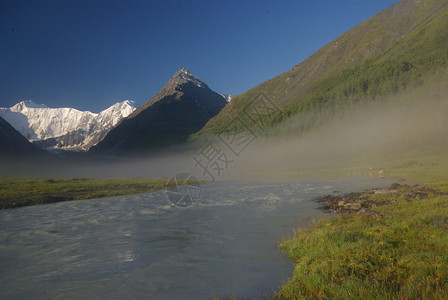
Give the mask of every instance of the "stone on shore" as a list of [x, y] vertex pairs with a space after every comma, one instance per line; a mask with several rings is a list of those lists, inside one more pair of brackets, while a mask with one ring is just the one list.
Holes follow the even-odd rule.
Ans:
[[355, 211], [359, 211], [361, 208], [362, 207], [360, 203], [351, 203], [350, 208], [351, 210]]

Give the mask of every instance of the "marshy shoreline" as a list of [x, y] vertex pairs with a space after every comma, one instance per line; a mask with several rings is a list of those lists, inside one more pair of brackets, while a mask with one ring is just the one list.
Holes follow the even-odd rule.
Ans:
[[352, 192], [339, 195], [339, 193], [335, 193], [332, 195], [323, 195], [316, 199], [317, 202], [321, 204], [320, 209], [332, 213], [341, 213], [339, 214], [356, 213], [363, 216], [378, 215], [382, 214], [374, 209], [378, 207], [386, 205], [394, 201], [388, 197], [379, 197], [379, 195], [402, 196], [406, 196], [406, 201], [410, 202], [427, 198], [431, 195], [448, 195], [433, 188], [423, 185], [415, 184], [413, 185], [394, 183], [388, 188], [374, 188], [360, 192]]
[[405, 299], [419, 298], [446, 299], [448, 295], [448, 268], [446, 264], [448, 260], [448, 237], [448, 180], [432, 183], [411, 185], [394, 183], [389, 188], [373, 189], [353, 193], [325, 195], [316, 199], [321, 209], [332, 215], [315, 222], [310, 227], [296, 230], [292, 237], [280, 243], [279, 247], [285, 250], [295, 265], [292, 278], [282, 286], [280, 291], [273, 297], [283, 299], [374, 299], [378, 298]]

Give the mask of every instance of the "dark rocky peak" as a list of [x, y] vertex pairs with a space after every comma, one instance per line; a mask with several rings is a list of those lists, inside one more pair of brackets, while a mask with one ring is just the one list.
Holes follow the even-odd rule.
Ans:
[[[131, 114], [128, 118], [132, 118], [151, 106], [155, 103], [172, 96], [173, 95], [178, 95], [178, 100], [183, 94], [187, 94], [191, 96], [199, 94], [217, 94], [210, 89], [206, 83], [191, 73], [184, 67], [182, 67], [171, 77], [165, 85], [155, 96], [150, 99]], [[222, 108], [226, 103], [223, 97], [215, 97], [216, 95], [212, 97], [206, 97], [205, 101], [209, 103], [213, 107], [217, 105]], [[218, 100], [218, 104], [214, 103]], [[192, 98], [197, 98], [195, 96]], [[223, 104], [219, 102], [221, 102], [225, 103]], [[198, 97], [203, 98], [205, 97]]]
[[191, 83], [200, 88], [208, 88], [207, 84], [191, 73], [185, 68], [183, 67], [177, 71], [170, 79], [162, 90], [171, 90], [173, 89], [178, 90], [182, 90], [181, 86], [185, 85], [186, 84]]

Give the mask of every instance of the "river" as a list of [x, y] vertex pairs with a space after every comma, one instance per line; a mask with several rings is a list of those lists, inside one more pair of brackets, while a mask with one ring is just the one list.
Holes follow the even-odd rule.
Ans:
[[290, 235], [293, 229], [310, 223], [324, 214], [313, 199], [320, 195], [336, 192], [358, 191], [367, 188], [388, 186], [393, 182], [388, 179], [349, 179], [333, 181], [315, 181], [294, 183], [238, 182], [225, 181], [200, 185], [200, 197], [186, 207], [173, 206], [167, 199], [165, 190], [136, 195], [49, 204], [0, 211], [0, 299], [209, 299], [215, 296], [223, 297], [236, 296], [250, 299], [259, 298], [274, 291], [292, 275], [293, 264], [277, 246], [283, 238]]

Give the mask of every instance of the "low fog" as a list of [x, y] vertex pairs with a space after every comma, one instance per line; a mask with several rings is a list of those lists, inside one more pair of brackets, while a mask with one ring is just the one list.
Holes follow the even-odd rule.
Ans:
[[347, 110], [342, 118], [328, 123], [315, 130], [296, 136], [287, 135], [304, 124], [310, 117], [305, 119], [295, 118], [271, 133], [274, 137], [257, 139], [228, 172], [226, 178], [246, 178], [262, 180], [292, 180], [312, 176], [323, 176], [328, 173], [332, 176], [342, 175], [345, 169], [361, 167], [360, 164], [367, 169], [381, 169], [385, 167], [384, 161], [389, 162], [394, 159], [404, 156], [408, 159], [418, 159], [421, 154], [446, 155], [448, 148], [448, 86], [445, 80], [439, 80], [420, 89], [386, 98], [378, 99], [368, 105], [358, 105]]
[[379, 167], [382, 157], [398, 156], [404, 153], [418, 153], [436, 151], [443, 153], [448, 147], [448, 88], [444, 79], [437, 82], [432, 82], [419, 90], [383, 99], [379, 99], [368, 105], [356, 105], [344, 112], [344, 117], [329, 121], [318, 129], [297, 135], [292, 133], [310, 119], [294, 118], [268, 134], [269, 137], [257, 137], [237, 156], [220, 143], [218, 138], [211, 138], [212, 145], [227, 157], [227, 161], [220, 161], [221, 169], [205, 171], [197, 161], [208, 142], [173, 148], [136, 159], [103, 159], [99, 160], [78, 158], [74, 159], [58, 159], [57, 163], [24, 161], [17, 163], [3, 162], [0, 172], [2, 176], [84, 177], [170, 177], [178, 173], [190, 173], [199, 179], [212, 180], [237, 180], [244, 179], [267, 180], [299, 180], [309, 176], [330, 173], [335, 176], [347, 166], [356, 165], [357, 161], [372, 162], [371, 168]]

